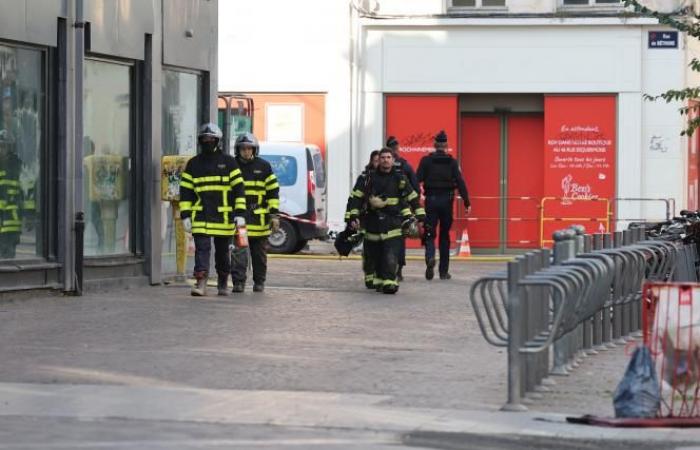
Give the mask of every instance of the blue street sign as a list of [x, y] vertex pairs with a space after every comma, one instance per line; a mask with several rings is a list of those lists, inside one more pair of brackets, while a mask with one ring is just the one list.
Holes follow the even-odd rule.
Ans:
[[661, 49], [678, 49], [678, 31], [648, 31], [648, 48]]

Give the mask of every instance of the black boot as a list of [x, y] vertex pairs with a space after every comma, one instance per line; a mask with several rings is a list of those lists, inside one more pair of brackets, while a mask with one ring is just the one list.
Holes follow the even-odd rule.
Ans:
[[429, 258], [427, 259], [426, 260], [426, 266], [425, 277], [427, 280], [431, 280], [435, 277], [434, 276], [435, 258]]
[[244, 292], [245, 286], [245, 282], [238, 281], [234, 281], [233, 284], [232, 292], [235, 293], [240, 293]]
[[253, 292], [264, 292], [264, 283], [255, 283], [253, 287]]

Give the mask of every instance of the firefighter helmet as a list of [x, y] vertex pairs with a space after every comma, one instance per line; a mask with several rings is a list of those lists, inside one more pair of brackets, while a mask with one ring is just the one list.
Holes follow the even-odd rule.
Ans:
[[361, 243], [362, 239], [362, 234], [356, 230], [350, 228], [346, 228], [346, 229], [338, 234], [335, 239], [334, 245], [339, 255], [344, 256], [348, 256], [354, 247]]
[[205, 153], [215, 152], [219, 148], [219, 144], [223, 136], [221, 129], [215, 124], [210, 122], [204, 124], [199, 128], [198, 135], [198, 142], [200, 146]]
[[253, 152], [254, 156], [257, 156], [259, 152], [259, 144], [257, 139], [254, 134], [249, 132], [245, 132], [237, 137], [234, 146], [234, 151], [236, 156], [239, 156], [240, 152], [240, 148], [245, 145], [253, 147]]

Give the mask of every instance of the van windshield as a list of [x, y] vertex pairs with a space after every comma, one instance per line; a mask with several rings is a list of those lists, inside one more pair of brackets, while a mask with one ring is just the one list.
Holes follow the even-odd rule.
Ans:
[[271, 164], [274, 173], [278, 179], [280, 186], [291, 186], [295, 184], [297, 179], [297, 163], [295, 158], [291, 156], [281, 155], [273, 155], [265, 154], [267, 155], [259, 155]]

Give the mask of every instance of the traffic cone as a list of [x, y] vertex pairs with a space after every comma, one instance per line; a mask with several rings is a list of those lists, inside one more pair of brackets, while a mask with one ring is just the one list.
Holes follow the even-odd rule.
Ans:
[[468, 229], [465, 227], [463, 230], [461, 238], [458, 256], [461, 257], [467, 257], [471, 256], [471, 252], [469, 240]]

